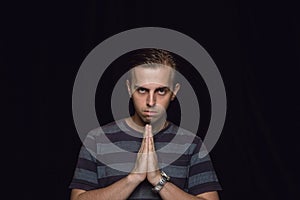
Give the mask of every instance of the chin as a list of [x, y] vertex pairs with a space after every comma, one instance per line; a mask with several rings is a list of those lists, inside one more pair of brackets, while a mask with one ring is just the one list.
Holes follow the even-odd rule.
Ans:
[[154, 122], [155, 122], [155, 120], [147, 118], [144, 118], [143, 121], [145, 124], [150, 124]]
[[145, 117], [143, 121], [145, 122], [143, 123], [150, 124], [154, 124], [160, 121], [161, 119], [162, 121], [162, 118], [152, 117], [148, 118], [150, 117]]

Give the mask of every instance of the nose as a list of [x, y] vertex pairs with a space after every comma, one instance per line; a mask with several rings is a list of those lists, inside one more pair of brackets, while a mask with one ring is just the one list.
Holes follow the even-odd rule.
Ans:
[[147, 99], [147, 106], [149, 107], [151, 107], [155, 106], [156, 102], [156, 98], [154, 92], [149, 92]]

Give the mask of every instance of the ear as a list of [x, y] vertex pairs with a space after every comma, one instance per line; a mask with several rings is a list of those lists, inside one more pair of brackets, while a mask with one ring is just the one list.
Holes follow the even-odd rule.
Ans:
[[180, 84], [178, 83], [177, 83], [174, 88], [172, 95], [171, 100], [172, 101], [175, 99], [176, 95], [180, 88]]
[[131, 85], [129, 80], [126, 80], [126, 84], [129, 96], [131, 99], [132, 94], [131, 89]]

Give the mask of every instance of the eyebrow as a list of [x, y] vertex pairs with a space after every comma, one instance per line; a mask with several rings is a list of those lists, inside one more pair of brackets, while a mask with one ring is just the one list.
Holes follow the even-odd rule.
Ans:
[[138, 85], [134, 85], [134, 89], [140, 88], [142, 87]]
[[[149, 90], [149, 89], [142, 86], [136, 85], [134, 85], [134, 89], [142, 88], [148, 90]], [[159, 87], [154, 90], [165, 89], [170, 90], [170, 88], [166, 86], [161, 86], [163, 87]]]

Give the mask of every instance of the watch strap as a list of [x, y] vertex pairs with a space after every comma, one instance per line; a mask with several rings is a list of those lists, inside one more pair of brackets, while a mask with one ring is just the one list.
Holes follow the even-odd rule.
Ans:
[[162, 171], [159, 173], [161, 174], [161, 178], [159, 182], [152, 188], [152, 191], [156, 193], [159, 193], [160, 191], [164, 186], [170, 179], [170, 177], [166, 175], [166, 173]]

